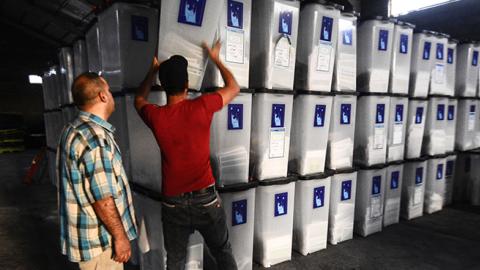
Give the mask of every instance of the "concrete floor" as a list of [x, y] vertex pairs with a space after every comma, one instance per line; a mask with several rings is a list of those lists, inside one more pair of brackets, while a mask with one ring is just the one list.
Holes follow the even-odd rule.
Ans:
[[[327, 249], [305, 257], [293, 252], [292, 261], [273, 266], [269, 269], [385, 269], [480, 269], [480, 207], [456, 205], [445, 209], [438, 213], [407, 222], [403, 221], [399, 224], [385, 228], [383, 232], [364, 238], [356, 236], [353, 240], [334, 246], [329, 245]], [[23, 153], [0, 155], [0, 270], [57, 270], [77, 269], [75, 264], [70, 263], [59, 251], [58, 230], [56, 206], [56, 189], [48, 183], [39, 183], [29, 186], [23, 185], [22, 180], [26, 170], [35, 152], [28, 151]], [[257, 265], [253, 269], [264, 269]], [[125, 269], [136, 269], [130, 266]]]

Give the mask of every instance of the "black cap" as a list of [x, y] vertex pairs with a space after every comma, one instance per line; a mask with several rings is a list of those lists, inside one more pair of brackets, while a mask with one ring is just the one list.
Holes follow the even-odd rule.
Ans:
[[162, 87], [166, 90], [167, 94], [183, 91], [186, 88], [188, 80], [188, 73], [187, 71], [188, 63], [187, 59], [182, 56], [178, 55], [174, 55], [167, 60], [161, 63], [160, 65], [158, 74]]

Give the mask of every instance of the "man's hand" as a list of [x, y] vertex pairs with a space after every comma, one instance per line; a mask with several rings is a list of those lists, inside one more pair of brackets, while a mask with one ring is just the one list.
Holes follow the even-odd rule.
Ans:
[[160, 65], [160, 64], [157, 57], [155, 56], [154, 56], [151, 66], [151, 71], [155, 73], [158, 72]]
[[206, 50], [211, 60], [215, 62], [216, 64], [219, 60], [220, 62], [220, 55], [219, 57], [221, 47], [221, 43], [220, 40], [217, 40], [212, 48], [211, 48], [204, 42], [202, 43], [202, 47]]
[[114, 239], [113, 242], [113, 260], [120, 263], [124, 263], [128, 262], [128, 261], [131, 256], [131, 248], [129, 240], [125, 237], [121, 237], [120, 239]]

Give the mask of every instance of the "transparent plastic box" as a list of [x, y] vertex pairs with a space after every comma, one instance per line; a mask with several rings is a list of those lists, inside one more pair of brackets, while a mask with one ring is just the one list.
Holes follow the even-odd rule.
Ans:
[[444, 202], [443, 206], [451, 205], [453, 201], [453, 191], [455, 179], [456, 163], [457, 159], [457, 155], [456, 154], [452, 154], [446, 157], [445, 182], [445, 189]]
[[254, 260], [265, 267], [269, 267], [272, 265], [291, 260], [292, 249], [293, 219], [295, 196], [295, 186], [294, 179], [288, 178], [283, 178], [270, 181], [260, 181], [256, 191], [254, 235]]
[[427, 176], [425, 186], [424, 211], [425, 213], [430, 214], [442, 210], [445, 197], [445, 190], [446, 186], [445, 181], [446, 159], [445, 156], [436, 156], [436, 157], [429, 159], [427, 163]]
[[448, 114], [448, 108], [449, 102], [448, 98], [439, 96], [430, 96], [429, 100], [429, 104], [427, 116], [425, 125], [424, 138], [422, 146], [422, 152], [426, 155], [437, 155], [446, 153], [446, 130]]
[[[252, 4], [252, 0], [224, 0], [223, 9], [222, 9], [216, 35], [220, 38], [222, 45], [220, 57], [226, 67], [230, 69], [240, 87], [245, 89], [249, 87], [250, 44], [250, 36]], [[203, 88], [224, 87], [224, 82], [219, 71], [211, 60], [208, 62], [203, 81]]]
[[384, 93], [388, 91], [390, 70], [392, 55], [394, 24], [388, 18], [376, 17], [375, 19], [362, 22], [358, 28], [358, 47], [357, 70], [357, 91], [377, 93]]
[[420, 32], [413, 35], [413, 45], [411, 65], [411, 69], [409, 87], [409, 93], [411, 97], [427, 97], [429, 89], [430, 79], [434, 56], [434, 45], [433, 32], [424, 30]]
[[383, 220], [383, 226], [385, 227], [390, 225], [399, 223], [401, 204], [401, 198], [403, 178], [403, 168], [404, 166], [402, 161], [397, 161], [393, 163], [390, 163], [386, 169], [385, 195], [384, 207]]
[[293, 96], [291, 92], [284, 93], [267, 91], [261, 92], [256, 91], [253, 98], [252, 124], [250, 162], [250, 173], [253, 178], [260, 180], [287, 176], [289, 154], [291, 126], [293, 107]]
[[[103, 76], [109, 84], [112, 89], [118, 89], [134, 87], [138, 87], [145, 77], [151, 65], [157, 44], [158, 11], [150, 7], [135, 4], [121, 3], [118, 2], [113, 4], [107, 9], [98, 15], [98, 25], [100, 34], [99, 39], [101, 52], [100, 53]], [[177, 42], [170, 40], [174, 44]], [[161, 56], [159, 60], [164, 60]]]
[[253, 89], [258, 89], [263, 88], [270, 89], [293, 90], [296, 56], [300, 2], [296, 1], [282, 0], [263, 0], [261, 1], [252, 1], [252, 22], [249, 87]]
[[454, 93], [458, 96], [467, 97], [473, 97], [477, 96], [477, 88], [479, 72], [478, 64], [479, 60], [479, 55], [480, 51], [476, 48], [474, 44], [470, 43], [464, 43], [457, 46], [457, 56], [456, 73], [455, 86], [456, 92]]
[[355, 163], [366, 166], [370, 166], [378, 164], [382, 164], [386, 162], [387, 150], [388, 131], [390, 119], [389, 115], [390, 109], [390, 97], [386, 95], [359, 95], [357, 103], [357, 107], [355, 133], [355, 138], [354, 159]]
[[390, 105], [388, 133], [387, 152], [387, 162], [403, 160], [404, 158], [406, 135], [408, 109], [409, 102], [407, 96], [393, 95], [390, 98]]
[[407, 161], [404, 165], [404, 175], [402, 188], [401, 207], [401, 217], [405, 219], [410, 220], [422, 216], [423, 212], [425, 185], [427, 169], [427, 161], [423, 157], [418, 159], [414, 159]]
[[60, 73], [58, 75], [60, 79], [61, 83], [61, 89], [60, 93], [61, 101], [61, 105], [73, 104], [73, 97], [71, 91], [72, 84], [74, 79], [73, 70], [73, 53], [71, 47], [61, 47], [58, 53]]
[[87, 53], [86, 44], [85, 40], [81, 39], [78, 39], [73, 45], [73, 52], [74, 74], [74, 78], [75, 78], [81, 74], [88, 71], [88, 58]]
[[383, 221], [384, 203], [386, 176], [385, 165], [377, 165], [371, 167], [360, 169], [357, 176], [357, 183], [356, 196], [355, 209], [354, 232], [364, 237], [382, 231]]
[[97, 23], [93, 24], [85, 34], [85, 38], [87, 54], [88, 70], [92, 72], [98, 72], [102, 71], [101, 43], [100, 42], [100, 30]]
[[234, 100], [220, 111], [214, 114], [211, 126], [210, 145], [210, 157], [213, 173], [217, 181], [217, 185], [222, 186], [237, 183], [244, 183], [248, 182], [250, 151], [251, 117], [252, 107], [252, 93], [244, 92], [238, 95]]
[[337, 170], [331, 178], [330, 210], [329, 215], [329, 225], [328, 240], [330, 244], [335, 245], [353, 238], [354, 219], [357, 181], [357, 172], [353, 169]]
[[245, 184], [238, 184], [227, 186], [224, 188], [219, 188], [220, 195], [226, 215], [227, 225], [229, 232], [229, 240], [232, 246], [233, 253], [239, 270], [251, 270], [253, 266], [253, 244], [254, 240], [255, 202], [255, 196], [257, 183], [251, 183]]
[[412, 53], [412, 48], [413, 30], [415, 26], [409, 23], [398, 21], [396, 21], [394, 28], [393, 46], [392, 53], [391, 67], [389, 81], [389, 93], [402, 94], [409, 94], [409, 86], [410, 72]]
[[295, 207], [293, 229], [293, 249], [305, 256], [311, 253], [327, 248], [328, 225], [330, 201], [330, 184], [331, 182], [330, 173], [324, 174], [315, 174], [307, 176], [300, 176], [295, 187]]
[[355, 130], [355, 125], [357, 102], [357, 96], [354, 94], [336, 93], [333, 99], [332, 116], [331, 116], [329, 136], [327, 148], [327, 156], [326, 167], [330, 169], [339, 169], [352, 167], [353, 161], [353, 154]]
[[455, 137], [456, 133], [457, 113], [458, 103], [457, 99], [451, 98], [448, 101], [448, 107], [446, 112], [447, 114], [447, 120], [445, 133], [446, 133], [445, 147], [446, 153], [451, 152], [455, 150]]
[[321, 95], [317, 93], [304, 94], [297, 95], [294, 100], [291, 139], [289, 161], [289, 171], [303, 175], [318, 173], [324, 172], [325, 166], [328, 138], [331, 118], [332, 104], [332, 95]]
[[457, 57], [457, 45], [458, 41], [454, 39], [449, 39], [448, 43], [447, 44], [447, 61], [445, 69], [446, 75], [446, 94], [450, 96], [454, 96], [455, 94], [456, 71]]
[[337, 54], [335, 57], [335, 63], [334, 68], [332, 90], [335, 91], [349, 91], [353, 92], [356, 91], [357, 51], [357, 21], [358, 13], [352, 13], [342, 12], [339, 18], [337, 50]]
[[448, 40], [448, 35], [446, 36], [443, 34], [436, 33], [433, 38], [434, 38], [434, 47], [435, 55], [433, 58], [431, 76], [429, 95], [447, 95], [448, 93], [446, 81], [447, 81], [447, 74], [446, 69], [448, 54], [447, 50]]
[[298, 39], [302, 42], [298, 42], [295, 72], [295, 89], [314, 91], [331, 91], [338, 36], [338, 22], [340, 15], [341, 6], [334, 4], [321, 4], [321, 2], [307, 2], [301, 5]]
[[426, 118], [427, 120], [428, 101], [427, 99], [419, 98], [409, 98], [409, 106], [407, 122], [407, 127], [405, 151], [405, 159], [419, 158], [421, 154], [423, 138], [425, 126]]
[[474, 149], [475, 130], [478, 120], [478, 108], [476, 99], [460, 98], [462, 99], [458, 99], [456, 132], [455, 137], [455, 146], [456, 150], [464, 151]]

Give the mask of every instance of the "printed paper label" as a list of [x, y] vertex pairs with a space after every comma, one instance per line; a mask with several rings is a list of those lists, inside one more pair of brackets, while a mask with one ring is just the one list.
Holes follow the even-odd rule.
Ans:
[[226, 36], [226, 62], [228, 62], [242, 64], [244, 63], [244, 34], [243, 30], [239, 30], [227, 29]]
[[328, 44], [324, 44], [320, 43], [318, 47], [317, 67], [318, 72], [319, 71], [324, 71], [328, 72], [330, 69], [331, 54], [332, 50], [332, 46]]
[[382, 198], [381, 196], [371, 197], [371, 217], [374, 218], [380, 217], [382, 214]]
[[275, 64], [276, 66], [285, 67], [289, 67], [290, 65], [290, 52], [291, 46], [289, 41], [287, 37], [281, 37], [279, 41], [277, 43], [275, 49]]
[[269, 155], [269, 158], [283, 158], [285, 153], [285, 128], [271, 128], [270, 133]]

